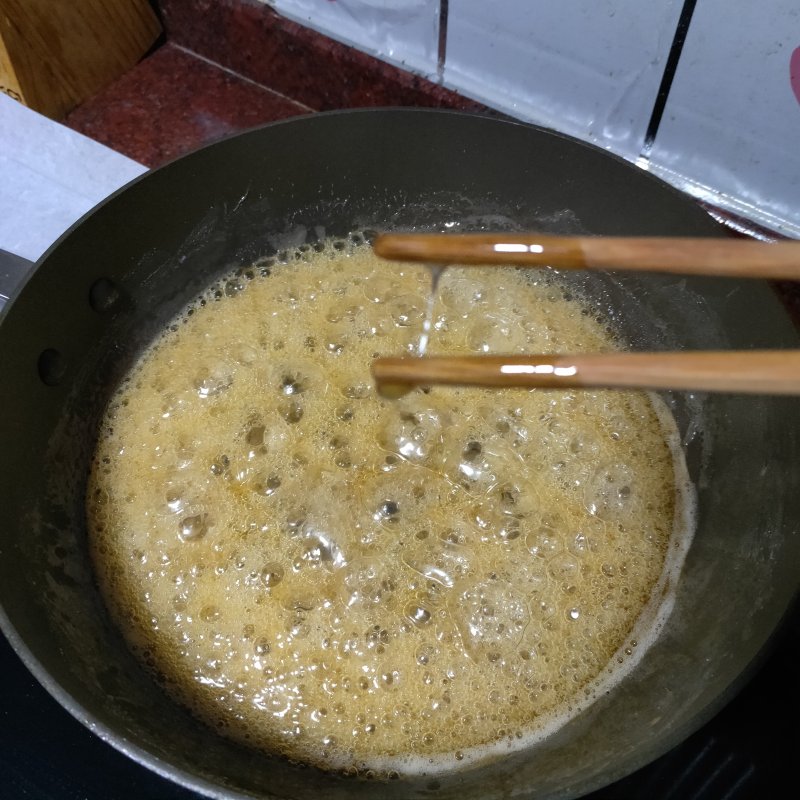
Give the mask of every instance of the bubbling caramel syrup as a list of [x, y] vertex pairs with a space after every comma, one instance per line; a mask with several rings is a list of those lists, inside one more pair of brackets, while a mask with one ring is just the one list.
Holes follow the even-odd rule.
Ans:
[[[372, 357], [417, 352], [431, 281], [425, 267], [380, 263], [368, 247], [348, 241], [296, 252], [284, 262], [230, 276], [209, 289], [146, 352], [110, 402], [96, 452], [87, 501], [92, 553], [104, 597], [134, 651], [196, 715], [241, 742], [325, 768], [390, 774], [449, 769], [532, 743], [590, 702], [601, 683], [621, 674], [657, 631], [667, 579], [691, 531], [689, 494], [677, 449], [670, 447], [671, 419], [655, 398], [641, 392], [446, 389], [416, 390], [395, 402], [377, 396], [368, 374]], [[449, 268], [440, 278], [427, 350], [432, 354], [602, 351], [620, 346], [590, 308], [545, 273]]]

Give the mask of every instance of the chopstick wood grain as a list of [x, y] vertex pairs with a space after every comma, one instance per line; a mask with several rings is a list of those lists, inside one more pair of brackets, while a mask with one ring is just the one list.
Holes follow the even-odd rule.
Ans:
[[800, 395], [800, 350], [739, 351], [618, 352], [568, 355], [517, 355], [389, 357], [375, 359], [372, 363], [372, 372], [379, 390], [389, 388], [388, 394], [397, 395], [413, 387], [439, 384], [488, 387], [562, 388], [635, 388], [756, 394]]
[[726, 277], [800, 280], [800, 241], [767, 242], [710, 238], [581, 236], [569, 237], [533, 234], [410, 234], [392, 233], [376, 236], [373, 246], [376, 255], [391, 260], [472, 265], [506, 265], [576, 269], [603, 269]]

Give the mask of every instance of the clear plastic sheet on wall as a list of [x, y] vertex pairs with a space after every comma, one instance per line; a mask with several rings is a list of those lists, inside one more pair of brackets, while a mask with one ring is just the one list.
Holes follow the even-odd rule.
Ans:
[[732, 4], [726, 0], [700, 0], [695, 9], [659, 129], [649, 156], [651, 171], [698, 198], [784, 236], [800, 237], [800, 55], [794, 55], [800, 46], [800, 4], [795, 0], [765, 0], [755, 3]]
[[449, 0], [447, 50], [444, 76], [446, 85], [518, 118], [544, 125], [598, 145], [633, 160], [639, 155], [680, 11], [680, 3], [673, 0], [652, 0], [646, 4], [635, 0], [571, 0], [555, 3], [545, 0], [508, 0], [491, 4], [480, 0]]
[[[800, 4], [795, 0], [765, 0], [759, 3], [732, 4], [729, 0], [578, 0], [501, 0], [264, 0], [286, 16], [380, 58], [440, 82], [459, 93], [519, 119], [543, 125], [594, 144], [637, 163], [705, 203], [739, 219], [742, 229], [800, 238], [800, 34]], [[671, 85], [663, 82], [672, 54], [676, 67]], [[680, 21], [688, 24], [685, 38], [676, 35]], [[660, 93], [666, 104], [654, 115]]]
[[286, 17], [389, 62], [425, 76], [435, 76], [437, 71], [439, 0], [268, 0], [269, 4]]

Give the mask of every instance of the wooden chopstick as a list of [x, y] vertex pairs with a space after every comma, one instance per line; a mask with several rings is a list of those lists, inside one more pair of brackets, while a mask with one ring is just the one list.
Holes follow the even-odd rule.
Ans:
[[790, 395], [800, 394], [800, 350], [745, 351], [620, 352], [566, 355], [519, 355], [396, 357], [377, 358], [372, 363], [372, 372], [379, 390], [387, 396], [399, 396], [414, 387], [438, 384], [490, 387], [562, 388], [643, 388], [647, 389]]
[[[800, 395], [800, 350], [745, 351], [621, 352], [567, 355], [447, 356], [377, 358], [371, 368], [379, 390], [388, 396], [397, 396], [414, 387], [439, 384], [493, 387], [560, 388], [632, 388], [760, 394]], [[774, 243], [704, 238], [555, 236], [534, 234], [384, 234], [377, 237], [372, 248], [378, 256], [392, 260], [465, 265], [505, 265], [583, 269], [610, 269], [723, 277], [800, 280], [800, 241], [785, 241]]]
[[392, 234], [380, 234], [373, 243], [374, 252], [384, 259], [447, 264], [541, 266], [575, 269], [607, 269], [726, 277], [800, 280], [800, 241], [767, 242], [702, 238], [650, 237], [553, 236], [534, 234]]

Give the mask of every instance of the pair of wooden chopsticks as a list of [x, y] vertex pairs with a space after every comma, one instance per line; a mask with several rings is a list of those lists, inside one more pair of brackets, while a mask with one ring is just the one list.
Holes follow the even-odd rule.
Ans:
[[[400, 394], [415, 386], [439, 384], [497, 387], [559, 388], [586, 387], [666, 389], [759, 394], [800, 394], [800, 350], [744, 351], [622, 352], [599, 354], [504, 356], [446, 356], [379, 358], [371, 364], [377, 386], [388, 394]], [[611, 269], [725, 277], [800, 280], [800, 241], [770, 243], [751, 241], [658, 237], [557, 237], [533, 234], [386, 234], [376, 237], [373, 251], [384, 259], [439, 264], [505, 265], [583, 269]]]

